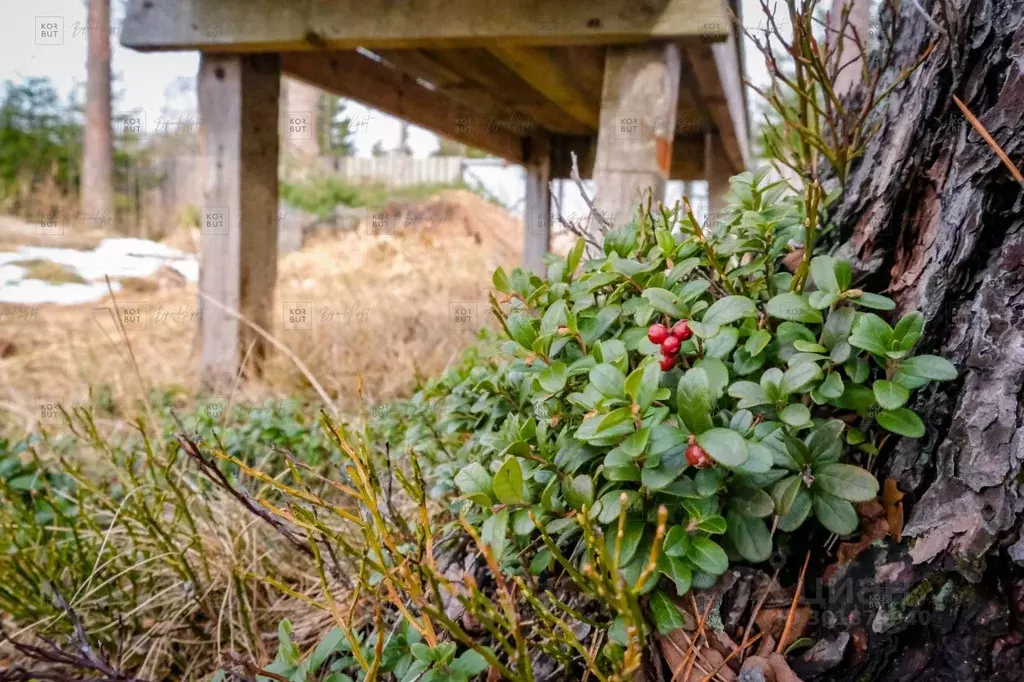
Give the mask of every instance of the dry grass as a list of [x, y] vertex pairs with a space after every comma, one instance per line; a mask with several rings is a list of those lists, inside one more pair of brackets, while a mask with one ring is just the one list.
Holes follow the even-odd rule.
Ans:
[[[517, 220], [468, 191], [451, 191], [406, 211], [388, 210], [383, 229], [369, 226], [354, 233], [320, 238], [280, 262], [273, 334], [300, 357], [342, 410], [357, 407], [356, 384], [361, 376], [366, 399], [376, 404], [408, 393], [416, 378], [438, 374], [458, 350], [470, 343], [477, 328], [488, 319], [486, 299], [494, 267], [519, 263], [523, 228]], [[142, 314], [128, 319], [125, 329], [132, 354], [122, 339], [109, 300], [86, 306], [24, 308], [0, 305], [0, 342], [12, 342], [15, 352], [0, 362], [0, 411], [14, 416], [7, 429], [28, 430], [47, 418], [41, 406], [54, 400], [69, 404], [88, 402], [91, 387], [105, 386], [127, 405], [153, 388], [179, 387], [183, 401], [197, 388], [199, 303], [194, 286], [185, 289], [119, 294], [116, 301], [122, 310], [140, 309]], [[235, 400], [313, 396], [308, 383], [288, 358], [276, 353], [269, 358], [262, 379], [241, 386]], [[289, 311], [303, 310], [306, 319], [293, 322]]]
[[85, 283], [84, 279], [70, 267], [44, 259], [29, 259], [31, 260], [15, 261], [10, 264], [25, 268], [25, 279], [35, 279], [55, 284], [74, 283]]

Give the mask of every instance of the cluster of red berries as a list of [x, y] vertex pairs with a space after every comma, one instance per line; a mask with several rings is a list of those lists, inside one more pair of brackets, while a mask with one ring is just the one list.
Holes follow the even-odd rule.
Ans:
[[662, 353], [660, 364], [662, 370], [667, 371], [673, 368], [678, 360], [678, 354], [682, 343], [691, 337], [692, 333], [687, 320], [680, 320], [673, 325], [671, 329], [662, 324], [657, 323], [650, 326], [648, 332], [648, 338], [650, 342], [660, 346]]

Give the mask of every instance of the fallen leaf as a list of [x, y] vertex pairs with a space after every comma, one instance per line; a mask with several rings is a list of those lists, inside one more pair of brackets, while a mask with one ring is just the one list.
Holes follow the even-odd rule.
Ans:
[[857, 504], [857, 509], [860, 520], [860, 533], [859, 540], [855, 542], [841, 543], [837, 551], [837, 561], [825, 569], [822, 580], [828, 581], [838, 569], [854, 561], [858, 555], [877, 540], [888, 537], [890, 527], [886, 515], [885, 509], [876, 499]]
[[902, 498], [904, 497], [904, 493], [899, 490], [897, 482], [893, 479], [886, 479], [883, 488], [883, 502], [887, 517], [889, 528], [889, 533], [897, 542], [901, 542], [904, 522]]
[[[769, 634], [777, 642], [783, 631], [789, 612], [789, 608], [764, 608], [758, 614], [755, 621], [761, 631]], [[795, 611], [790, 633], [782, 647], [783, 649], [793, 642], [802, 637], [809, 623], [812, 613], [811, 609], [807, 606], [800, 606]]]

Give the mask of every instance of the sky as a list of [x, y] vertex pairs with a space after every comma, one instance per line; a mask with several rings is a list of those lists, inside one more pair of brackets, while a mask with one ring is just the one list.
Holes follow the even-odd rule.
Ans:
[[[79, 86], [84, 96], [87, 14], [85, 0], [1, 0], [3, 20], [0, 24], [0, 82], [11, 80], [16, 82], [32, 76], [49, 76], [62, 96]], [[180, 116], [194, 116], [195, 108], [194, 80], [199, 60], [197, 52], [141, 53], [124, 48], [113, 41], [112, 66], [116, 99], [114, 115], [141, 112], [151, 132], [161, 119], [175, 121]], [[398, 141], [399, 120], [352, 102], [348, 110], [354, 121], [356, 154], [368, 157], [376, 140], [382, 140], [385, 148], [393, 148]], [[410, 127], [410, 145], [415, 156], [427, 156], [437, 148], [437, 139], [432, 133], [415, 127]], [[745, 51], [747, 72], [756, 82], [766, 79], [764, 64], [749, 44]], [[756, 0], [743, 0], [745, 22], [756, 26], [759, 22], [760, 10]], [[124, 6], [124, 0], [112, 0], [114, 34], [119, 32]], [[55, 25], [58, 30], [52, 40], [42, 37], [43, 29]], [[757, 96], [748, 92], [748, 100]]]

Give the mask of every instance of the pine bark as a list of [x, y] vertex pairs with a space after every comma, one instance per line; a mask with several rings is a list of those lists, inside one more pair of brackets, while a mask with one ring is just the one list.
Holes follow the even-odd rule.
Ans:
[[839, 641], [845, 636], [843, 664], [804, 679], [864, 680], [1024, 680], [1020, 607], [1024, 594], [1024, 543], [1021, 526], [1024, 449], [1024, 191], [1001, 160], [955, 105], [953, 95], [962, 100], [1018, 168], [1024, 161], [1024, 0], [923, 0], [902, 2], [897, 66], [908, 66], [934, 42], [934, 52], [911, 78], [896, 89], [874, 118], [880, 128], [850, 178], [832, 218], [843, 243], [839, 254], [854, 260], [864, 289], [889, 292], [900, 312], [918, 309], [928, 318], [922, 352], [939, 354], [953, 361], [961, 372], [956, 382], [933, 384], [910, 405], [924, 418], [928, 433], [919, 440], [902, 439], [884, 449], [879, 477], [895, 479], [904, 493], [905, 530], [903, 543], [872, 547], [832, 578], [825, 606], [832, 622], [821, 635]]

